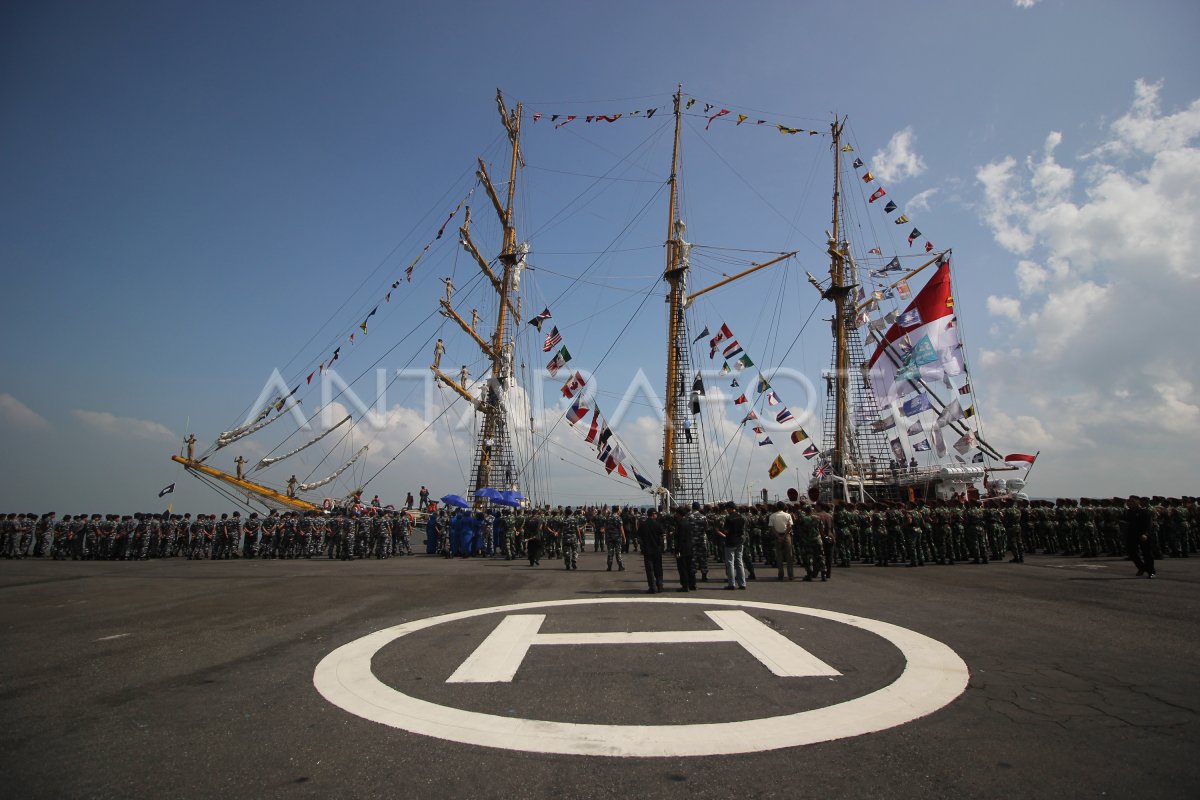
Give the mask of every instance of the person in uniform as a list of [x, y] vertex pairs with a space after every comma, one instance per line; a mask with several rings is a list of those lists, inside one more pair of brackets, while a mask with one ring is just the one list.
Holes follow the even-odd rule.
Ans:
[[695, 571], [693, 561], [695, 542], [691, 529], [691, 517], [681, 505], [675, 508], [675, 520], [674, 551], [679, 578], [681, 585], [680, 592], [696, 591]]
[[186, 448], [186, 457], [188, 461], [194, 460], [194, 447], [197, 441], [194, 434], [189, 434], [184, 441]]
[[692, 553], [693, 567], [700, 572], [702, 582], [707, 582], [708, 564], [708, 521], [703, 513], [699, 502], [693, 502], [691, 511], [688, 515], [688, 530], [693, 540], [692, 547]]
[[605, 544], [607, 551], [607, 570], [612, 571], [614, 556], [620, 572], [625, 570], [622, 554], [622, 550], [626, 537], [623, 522], [619, 513], [619, 504], [613, 504], [610, 508], [610, 512], [604, 522], [605, 528]]
[[561, 537], [564, 568], [568, 570], [577, 570], [577, 561], [581, 546], [580, 538], [583, 521], [582, 517], [574, 513], [572, 507], [568, 506], [565, 510], [561, 523]]
[[236, 477], [240, 480], [244, 479], [244, 466], [247, 460], [240, 454], [234, 461], [236, 469]]
[[663, 589], [663, 573], [662, 560], [665, 532], [658, 520], [658, 511], [651, 509], [644, 520], [637, 526], [637, 534], [639, 541], [639, 547], [643, 560], [650, 594], [661, 593]]
[[538, 510], [534, 510], [525, 520], [523, 534], [524, 542], [530, 567], [539, 566], [543, 547], [542, 539], [543, 523]]

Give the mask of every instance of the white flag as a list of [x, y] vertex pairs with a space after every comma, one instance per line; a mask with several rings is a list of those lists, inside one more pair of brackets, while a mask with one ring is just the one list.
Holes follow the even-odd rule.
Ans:
[[959, 401], [956, 397], [952, 402], [945, 407], [939, 415], [936, 422], [937, 427], [943, 427], [955, 421], [963, 419], [963, 412]]

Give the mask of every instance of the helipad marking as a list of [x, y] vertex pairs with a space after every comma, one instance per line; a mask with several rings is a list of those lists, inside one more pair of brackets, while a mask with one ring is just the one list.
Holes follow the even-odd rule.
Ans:
[[720, 627], [716, 630], [556, 633], [539, 633], [546, 615], [511, 615], [506, 617], [448, 679], [446, 683], [476, 683], [511, 682], [532, 645], [591, 645], [703, 643], [726, 642], [739, 644], [778, 677], [828, 677], [842, 674], [793, 642], [742, 611], [705, 611]]
[[[752, 601], [649, 598], [606, 598], [533, 602], [462, 611], [407, 623], [370, 634], [336, 649], [318, 664], [313, 679], [315, 687], [330, 702], [358, 716], [411, 732], [457, 742], [526, 752], [635, 757], [682, 757], [757, 752], [852, 737], [891, 728], [933, 713], [953, 701], [965, 690], [970, 675], [966, 665], [949, 647], [921, 634], [889, 623], [826, 610]], [[830, 706], [772, 717], [731, 722], [675, 725], [614, 725], [571, 723], [501, 716], [445, 706], [409, 696], [382, 683], [371, 671], [371, 659], [380, 649], [403, 636], [441, 624], [492, 614], [543, 608], [639, 602], [749, 608], [804, 615], [846, 624], [880, 636], [900, 650], [907, 664], [896, 681], [864, 696]]]

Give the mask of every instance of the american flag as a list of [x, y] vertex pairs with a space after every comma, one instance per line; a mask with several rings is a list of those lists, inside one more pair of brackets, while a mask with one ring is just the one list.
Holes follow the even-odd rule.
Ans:
[[549, 352], [556, 346], [562, 342], [562, 338], [556, 327], [553, 327], [551, 332], [546, 337], [543, 347], [543, 352]]

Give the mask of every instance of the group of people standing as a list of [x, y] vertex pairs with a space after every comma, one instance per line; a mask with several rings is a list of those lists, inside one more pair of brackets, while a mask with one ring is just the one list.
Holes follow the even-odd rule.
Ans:
[[450, 557], [484, 556], [526, 560], [539, 567], [543, 558], [561, 559], [565, 570], [576, 570], [590, 535], [593, 552], [605, 552], [607, 570], [625, 571], [625, 553], [642, 553], [649, 593], [663, 592], [663, 555], [674, 556], [682, 592], [708, 580], [710, 563], [724, 564], [726, 589], [739, 590], [756, 577], [756, 563], [775, 570], [777, 580], [830, 580], [832, 566], [873, 565], [985, 564], [1005, 558], [1020, 564], [1029, 552], [1085, 557], [1124, 556], [1133, 562], [1139, 575], [1156, 576], [1156, 561], [1166, 556], [1187, 558], [1200, 547], [1200, 525], [1195, 498], [1148, 498], [1029, 501], [1012, 498], [923, 502], [749, 505], [696, 503], [664, 513], [619, 505], [518, 509], [412, 511], [411, 494], [403, 509], [358, 506], [332, 512], [199, 514], [69, 515], [12, 513], [0, 517], [0, 557], [87, 560], [279, 558], [382, 559], [412, 553], [411, 538], [415, 525], [425, 526], [425, 552]]

